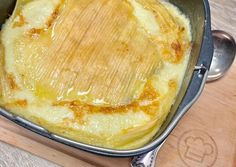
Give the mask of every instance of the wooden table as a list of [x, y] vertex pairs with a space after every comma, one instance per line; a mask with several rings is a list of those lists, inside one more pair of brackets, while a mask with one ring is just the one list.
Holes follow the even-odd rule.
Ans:
[[[224, 78], [218, 81], [207, 85], [200, 99], [190, 110], [181, 121], [177, 127], [168, 138], [166, 143], [161, 150], [157, 162], [158, 166], [163, 167], [184, 167], [188, 166], [193, 167], [219, 166], [226, 167], [236, 167], [236, 61], [231, 69]], [[13, 124], [4, 118], [0, 118], [0, 167], [11, 166], [21, 167], [28, 166], [32, 167], [47, 166], [47, 167], [66, 166], [70, 167], [77, 166], [82, 166], [86, 167], [95, 166], [109, 166], [114, 167], [129, 166], [130, 159], [116, 159], [97, 156], [74, 149], [48, 140]], [[225, 30], [231, 34], [236, 38], [236, 0], [211, 0], [213, 29], [218, 29]]]

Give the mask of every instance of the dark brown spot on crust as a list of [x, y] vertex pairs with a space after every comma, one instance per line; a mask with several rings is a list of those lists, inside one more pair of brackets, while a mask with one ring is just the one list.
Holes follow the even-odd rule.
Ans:
[[15, 81], [15, 79], [13, 75], [11, 74], [7, 74], [7, 78], [10, 86], [10, 89], [14, 90], [18, 90], [19, 88], [19, 87]]
[[24, 25], [28, 23], [26, 22], [24, 16], [21, 14], [19, 14], [18, 17], [19, 17], [19, 21], [15, 21], [13, 24], [12, 28], [13, 26], [13, 28], [25, 26]]
[[47, 26], [48, 28], [52, 26], [53, 22], [55, 21], [59, 14], [60, 9], [60, 5], [58, 5], [56, 9], [55, 9], [47, 23]]
[[179, 27], [179, 32], [182, 33], [185, 31], [185, 27]]
[[44, 31], [43, 29], [39, 29], [33, 28], [29, 30], [27, 34], [28, 35], [32, 37], [39, 37], [40, 33]]
[[176, 54], [179, 54], [181, 51], [181, 43], [180, 45], [179, 41], [175, 41], [177, 42], [173, 42], [171, 45], [172, 49], [174, 49]]
[[176, 90], [178, 86], [177, 83], [177, 81], [173, 79], [174, 80], [170, 80], [168, 84], [170, 89], [171, 89], [174, 90], [172, 89]]
[[28, 103], [27, 104], [27, 100], [19, 100], [15, 102], [15, 104], [22, 107], [26, 107]]
[[6, 104], [6, 107], [20, 107], [24, 108], [27, 107], [28, 103], [27, 100], [19, 100], [9, 103]]
[[148, 83], [145, 85], [144, 90], [140, 97], [139, 98], [140, 102], [142, 100], [148, 100], [152, 101], [158, 98], [159, 96], [159, 95], [155, 89], [152, 85], [152, 84], [149, 80]]
[[171, 48], [174, 49], [176, 58], [176, 62], [179, 62], [183, 56], [183, 50], [181, 45], [179, 41], [178, 40], [176, 41], [171, 44]]

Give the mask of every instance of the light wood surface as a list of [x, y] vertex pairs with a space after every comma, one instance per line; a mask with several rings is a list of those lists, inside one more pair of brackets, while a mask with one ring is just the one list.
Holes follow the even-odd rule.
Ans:
[[[236, 61], [233, 66], [226, 76], [220, 80], [206, 85], [204, 92], [197, 103], [191, 108], [168, 138], [166, 143], [160, 151], [157, 162], [157, 166], [164, 167], [184, 167], [188, 166], [193, 167], [205, 167], [209, 166], [222, 167], [236, 167], [236, 77]], [[11, 166], [66, 166], [70, 167], [77, 166], [85, 167], [98, 166], [119, 167], [123, 166], [128, 167], [131, 159], [117, 159], [98, 156], [80, 151], [49, 140], [39, 136], [14, 124], [3, 118], [0, 118], [0, 167]], [[236, 30], [234, 30], [236, 26], [236, 0], [211, 0], [213, 29], [221, 29], [225, 30], [231, 34], [236, 38]], [[4, 143], [12, 145], [10, 146]], [[18, 149], [26, 150], [22, 151]]]

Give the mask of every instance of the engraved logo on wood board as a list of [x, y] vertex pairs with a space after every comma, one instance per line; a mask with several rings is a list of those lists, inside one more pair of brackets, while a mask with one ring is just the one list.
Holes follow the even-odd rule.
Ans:
[[181, 159], [187, 166], [192, 167], [209, 167], [213, 166], [217, 158], [218, 153], [217, 148], [216, 142], [214, 140], [209, 134], [201, 130], [189, 130], [182, 134], [179, 140], [178, 145], [178, 152], [181, 158]]

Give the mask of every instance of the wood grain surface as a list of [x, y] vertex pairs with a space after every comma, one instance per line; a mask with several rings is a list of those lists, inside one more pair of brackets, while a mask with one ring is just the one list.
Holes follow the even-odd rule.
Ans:
[[[158, 167], [212, 167], [236, 167], [236, 77], [236, 61], [225, 77], [218, 81], [206, 85], [204, 92], [197, 103], [191, 108], [168, 138], [166, 143], [161, 150], [156, 163]], [[96, 166], [119, 167], [128, 167], [130, 163], [130, 159], [117, 159], [98, 156], [80, 151], [49, 140], [39, 136], [12, 123], [5, 119], [0, 117], [0, 167], [19, 167], [45, 167], [64, 166], [72, 167], [76, 166], [87, 167]], [[212, 21], [213, 29], [219, 29], [227, 31], [236, 38], [236, 0], [210, 0], [212, 12]]]

